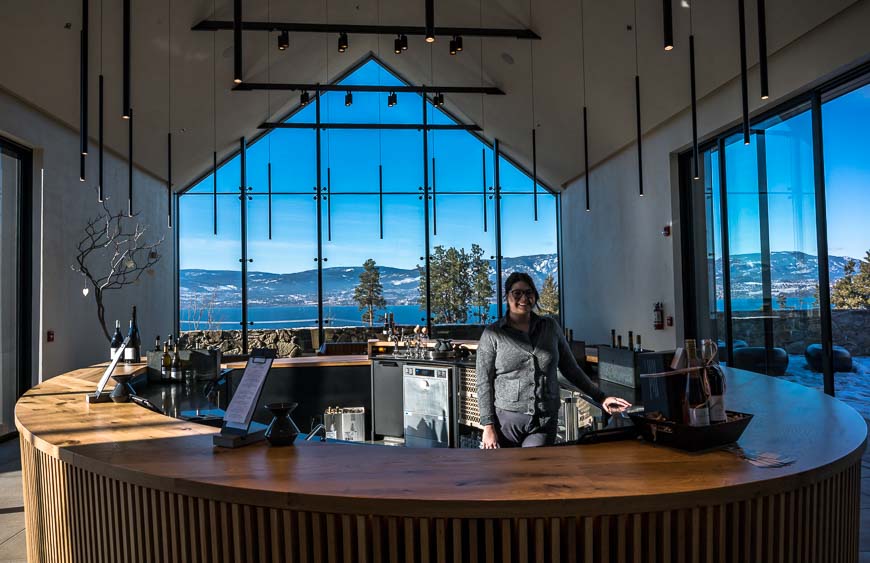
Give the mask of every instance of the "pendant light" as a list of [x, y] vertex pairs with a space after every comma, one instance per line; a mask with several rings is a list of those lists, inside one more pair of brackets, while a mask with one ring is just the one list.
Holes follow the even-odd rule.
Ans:
[[691, 109], [692, 129], [692, 141], [693, 145], [692, 152], [692, 178], [697, 181], [700, 177], [698, 140], [697, 119], [697, 103], [696, 84], [695, 51], [693, 17], [693, 7], [694, 1], [690, 6], [690, 25], [689, 48], [690, 78]]
[[289, 31], [284, 30], [279, 33], [278, 40], [278, 49], [282, 51], [289, 48]]
[[[217, 164], [216, 141], [216, 53], [216, 32], [213, 32], [212, 41], [213, 45], [212, 60], [213, 64], [212, 89], [213, 115], [213, 166], [212, 170], [213, 184], [213, 235], [218, 235], [218, 216], [217, 193]], [[215, 16], [215, 0], [213, 0], [212, 20]]]
[[741, 82], [742, 110], [743, 132], [744, 145], [750, 145], [750, 129], [748, 103], [748, 88], [746, 42], [745, 32], [746, 32], [744, 0], [737, 0], [740, 48]]
[[634, 43], [635, 51], [634, 55], [635, 61], [635, 75], [634, 79], [635, 83], [636, 119], [636, 138], [637, 150], [638, 182], [639, 196], [644, 197], [642, 145], [641, 97], [640, 90], [639, 64], [638, 45], [637, 12], [637, 0], [634, 0]]
[[234, 75], [233, 82], [237, 84], [241, 83], [243, 79], [242, 48], [242, 0], [234, 0], [233, 21], [233, 45]]
[[134, 173], [133, 166], [133, 141], [134, 137], [133, 132], [133, 109], [131, 106], [128, 110], [128, 216], [133, 217], [133, 177]]
[[104, 202], [104, 87], [103, 64], [103, 0], [100, 0], [100, 44], [99, 61], [100, 73], [98, 79], [98, 202]]
[[344, 53], [348, 50], [349, 46], [348, 36], [346, 32], [340, 32], [339, 36], [337, 49], [339, 53]]
[[762, 101], [769, 99], [768, 76], [768, 62], [767, 49], [766, 26], [766, 19], [765, 0], [757, 0], [757, 13], [759, 41], [759, 60], [760, 82], [760, 92]]
[[672, 8], [672, 0], [662, 0], [663, 29], [664, 49], [666, 51], [670, 51], [674, 49], [673, 19]]
[[[536, 130], [537, 126], [535, 108], [535, 86], [534, 63], [534, 53], [533, 42], [529, 42], [530, 60], [530, 85], [531, 117], [532, 121], [531, 126], [532, 160], [533, 201], [533, 211], [534, 221], [538, 222], [538, 194], [537, 163]], [[532, 1], [529, 0], [529, 19], [528, 28], [532, 29]]]
[[172, 68], [171, 64], [172, 60], [172, 21], [171, 6], [172, 0], [167, 0], [168, 44], [168, 72], [167, 103], [168, 111], [167, 134], [167, 225], [170, 230], [172, 227]]
[[[266, 132], [267, 138], [267, 215], [268, 240], [272, 240], [272, 174], [271, 151], [271, 143], [273, 131]], [[265, 49], [267, 56], [267, 83], [271, 83], [271, 53], [269, 47], [269, 38], [267, 34]], [[270, 121], [272, 116], [271, 107], [271, 90], [266, 90], [266, 122]], [[271, 27], [271, 0], [267, 0], [267, 22]]]
[[[80, 155], [85, 156], [88, 152], [88, 55], [89, 25], [88, 0], [82, 0], [82, 25], [80, 33]], [[85, 180], [84, 169], [80, 177], [81, 182]]]
[[425, 40], [427, 43], [431, 43], [435, 42], [434, 27], [434, 0], [425, 0]]
[[[483, 233], [488, 233], [488, 223], [487, 202], [488, 196], [487, 192], [488, 188], [487, 182], [486, 163], [486, 148], [482, 148], [482, 158], [481, 162], [482, 178]], [[482, 36], [479, 40], [479, 81], [481, 88], [483, 85], [484, 42]], [[480, 94], [481, 125], [481, 129], [485, 132], [485, 106], [484, 95]], [[483, 0], [479, 0], [479, 27], [483, 28]]]
[[131, 114], [130, 110], [131, 106], [131, 84], [131, 36], [131, 0], [123, 0], [123, 21], [122, 32], [123, 54], [122, 105], [122, 119], [131, 119]]
[[581, 72], [583, 95], [583, 101], [582, 112], [584, 163], [585, 185], [586, 204], [585, 208], [587, 212], [591, 212], [590, 199], [590, 176], [588, 152], [588, 119], [586, 102], [587, 100], [587, 94], [585, 70], [585, 53], [586, 55], [585, 41], [584, 0], [579, 0], [579, 6], [581, 37]]

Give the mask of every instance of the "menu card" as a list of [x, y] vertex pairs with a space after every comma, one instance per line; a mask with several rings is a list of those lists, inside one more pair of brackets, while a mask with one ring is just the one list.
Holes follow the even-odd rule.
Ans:
[[252, 356], [248, 362], [240, 382], [226, 410], [224, 418], [224, 429], [247, 431], [264, 384], [272, 364], [273, 358]]

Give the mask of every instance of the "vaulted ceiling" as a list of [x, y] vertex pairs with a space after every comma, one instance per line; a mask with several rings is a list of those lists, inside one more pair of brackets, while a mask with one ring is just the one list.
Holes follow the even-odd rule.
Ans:
[[[436, 0], [436, 26], [528, 27], [543, 37], [541, 41], [465, 38], [465, 51], [450, 57], [445, 37], [430, 46], [420, 37], [409, 37], [410, 49], [400, 56], [392, 53], [393, 36], [351, 35], [349, 51], [336, 53], [337, 35], [292, 33], [289, 50], [277, 51], [276, 33], [247, 31], [243, 34], [245, 81], [329, 82], [372, 53], [414, 84], [495, 85], [505, 90], [507, 96], [447, 95], [446, 108], [455, 115], [484, 127], [484, 138], [501, 140], [504, 151], [530, 169], [532, 108], [537, 129], [539, 175], [554, 189], [583, 173], [580, 109], [585, 98], [581, 72], [582, 35], [586, 34], [586, 104], [589, 109], [589, 154], [593, 165], [634, 141], [634, 34], [626, 27], [633, 23], [636, 1], [644, 131], [651, 130], [685, 108], [689, 102], [687, 38], [690, 24], [686, 0], [674, 0], [676, 48], [668, 53], [662, 49], [661, 2], [654, 0], [584, 0], [584, 27], [580, 27], [579, 0], [505, 0]], [[298, 93], [272, 92], [270, 102], [264, 92], [232, 92], [232, 33], [191, 31], [192, 26], [204, 19], [232, 19], [232, 0], [133, 0], [132, 104], [134, 108], [136, 163], [162, 179], [166, 176], [166, 133], [171, 128], [174, 139], [173, 176], [175, 190], [182, 189], [211, 166], [213, 124], [212, 99], [216, 99], [216, 146], [221, 158], [237, 150], [239, 136], [255, 137], [260, 122], [286, 114], [298, 102]], [[0, 86], [78, 130], [79, 35], [81, 2], [68, 0], [31, 0], [27, 2], [3, 2], [0, 23]], [[315, 2], [288, 0], [244, 0], [244, 20], [422, 26], [424, 0], [334, 0]], [[121, 119], [121, 0], [90, 0], [90, 132], [96, 133], [97, 77], [101, 70], [106, 80], [106, 137], [109, 148], [124, 156], [127, 149], [127, 123]], [[739, 74], [739, 61], [736, 0], [696, 0], [694, 10], [699, 96], [710, 93]], [[852, 4], [856, 0], [767, 0], [768, 50], [772, 54]], [[757, 62], [757, 32], [754, 0], [746, 0], [749, 64]], [[772, 82], [772, 97], [781, 96]], [[213, 66], [217, 85], [213, 91]]]

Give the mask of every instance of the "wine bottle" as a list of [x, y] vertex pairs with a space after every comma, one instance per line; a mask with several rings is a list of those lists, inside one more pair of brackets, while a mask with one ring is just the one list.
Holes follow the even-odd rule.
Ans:
[[154, 352], [160, 352], [161, 348], [159, 335], [158, 334], [155, 338]]
[[124, 351], [124, 359], [125, 363], [138, 363], [141, 358], [141, 341], [137, 321], [136, 306], [133, 306], [129, 329], [128, 333], [129, 341]]
[[642, 335], [638, 334], [636, 336], [636, 340], [635, 351], [638, 352], [643, 352], [643, 350], [641, 342], [641, 336]]
[[621, 334], [617, 336], [617, 348], [621, 349], [623, 348], [622, 343], [622, 336]]
[[170, 370], [170, 379], [173, 381], [177, 381], [181, 380], [182, 376], [182, 365], [179, 352], [178, 354], [178, 346], [177, 341], [174, 347], [174, 356], [171, 363]]
[[170, 356], [168, 344], [164, 342], [163, 347], [163, 354], [161, 364], [161, 380], [166, 381], [170, 380], [171, 376], [172, 357]]
[[725, 383], [724, 375], [717, 359], [717, 349], [713, 340], [706, 339], [702, 341], [702, 356], [710, 389], [709, 409], [710, 413], [710, 423], [717, 423], [726, 422], [727, 418], [724, 399]]
[[616, 348], [616, 333], [615, 329], [611, 329], [611, 346], [612, 348]]
[[[703, 370], [693, 369], [687, 373], [685, 395], [687, 417], [685, 422], [691, 426], [710, 426], [709, 404], [709, 390], [703, 375]], [[695, 339], [686, 339], [685, 344], [688, 364], [688, 368], [697, 368], [701, 366], [697, 353], [696, 343]]]
[[633, 331], [628, 331], [628, 338], [627, 349], [633, 351], [634, 349], [634, 340]]
[[110, 358], [114, 358], [115, 355], [120, 348], [123, 344], [123, 337], [121, 333], [120, 326], [120, 320], [116, 320], [115, 332], [111, 340], [111, 353]]

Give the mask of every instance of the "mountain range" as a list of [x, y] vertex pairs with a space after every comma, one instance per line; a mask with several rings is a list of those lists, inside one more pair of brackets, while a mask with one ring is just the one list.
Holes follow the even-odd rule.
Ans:
[[[302, 272], [282, 274], [262, 272], [248, 272], [248, 297], [250, 305], [273, 306], [317, 305], [317, 269]], [[796, 250], [771, 252], [772, 296], [813, 298], [817, 285], [817, 257]], [[240, 299], [240, 271], [188, 269], [180, 271], [180, 297], [182, 306], [189, 305], [196, 296], [214, 295], [216, 307], [237, 306]], [[762, 297], [761, 269], [761, 253], [731, 255], [731, 272], [732, 299], [758, 299]], [[419, 275], [416, 268], [408, 269], [380, 266], [380, 277], [385, 298], [390, 305], [411, 305], [417, 303], [419, 292]], [[331, 305], [353, 305], [353, 293], [363, 266], [323, 268], [324, 303]], [[506, 274], [521, 270], [530, 274], [540, 289], [546, 277], [551, 274], [557, 279], [558, 257], [554, 254], [535, 255], [503, 258], [503, 267]], [[844, 276], [843, 270], [850, 257], [829, 256], [831, 284]], [[718, 290], [720, 295], [722, 290], [722, 261], [720, 257], [715, 264]], [[494, 261], [489, 262], [494, 273]]]
[[[317, 269], [284, 274], [261, 272], [248, 272], [248, 301], [250, 305], [269, 306], [317, 305]], [[240, 271], [190, 269], [180, 270], [180, 298], [182, 306], [188, 305], [196, 298], [214, 295], [216, 308], [237, 306], [240, 299]], [[417, 268], [403, 269], [379, 265], [380, 277], [385, 299], [390, 305], [412, 305], [418, 302], [420, 278]], [[330, 305], [355, 305], [353, 294], [363, 266], [323, 268], [324, 303]], [[507, 275], [515, 271], [525, 271], [533, 278], [540, 290], [548, 274], [557, 277], [558, 259], [556, 254], [542, 254], [526, 256], [502, 258], [502, 267]], [[496, 263], [492, 259], [490, 265], [493, 272]]]

